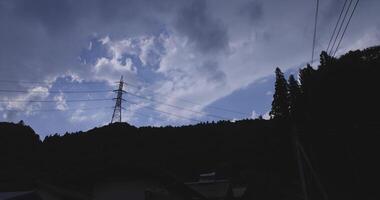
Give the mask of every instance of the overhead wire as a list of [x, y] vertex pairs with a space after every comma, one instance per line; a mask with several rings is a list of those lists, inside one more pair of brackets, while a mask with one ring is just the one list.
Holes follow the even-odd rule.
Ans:
[[[196, 113], [200, 114], [204, 114], [210, 117], [221, 119], [227, 119], [226, 117], [220, 116], [203, 111], [197, 111], [180, 106], [166, 103], [159, 101], [153, 100], [150, 98], [146, 98], [139, 95], [140, 97], [150, 101], [154, 101], [156, 103], [164, 104], [164, 105], [179, 109], [185, 110]], [[46, 92], [54, 94], [65, 93], [71, 94], [90, 93], [102, 93], [113, 92], [113, 90], [59, 90], [49, 90]], [[213, 109], [222, 111], [246, 116], [251, 114], [226, 108], [215, 106], [206, 106], [205, 109]], [[18, 90], [16, 89], [0, 89], [0, 93], [45, 93], [45, 91]], [[39, 84], [50, 84], [53, 82], [33, 81], [22, 81], [8, 80], [0, 79], [0, 82], [17, 83], [24, 83], [28, 84], [32, 83]], [[195, 105], [204, 106], [201, 104], [196, 102], [181, 98], [176, 98], [179, 100], [191, 104]], [[142, 87], [129, 83], [124, 83], [129, 86], [140, 89]], [[25, 101], [28, 102], [55, 102], [50, 100], [41, 100], [39, 101]], [[79, 83], [92, 84], [101, 84], [98, 82], [81, 82]], [[0, 102], [8, 101], [12, 100], [1, 100]], [[21, 100], [16, 100], [19, 101]]]
[[354, 0], [350, 0], [349, 4], [347, 8], [343, 18], [341, 22], [337, 33], [335, 37], [334, 41], [330, 50], [328, 54], [331, 55], [332, 55], [334, 47], [339, 36], [344, 23], [347, 16], [348, 12], [350, 9], [351, 5], [353, 1]]
[[337, 45], [333, 55], [334, 57], [335, 55], [336, 54], [341, 43], [346, 32], [350, 22], [355, 11], [360, 0], [357, 0], [355, 4], [348, 20], [348, 22], [347, 22], [343, 32], [338, 43], [338, 45]]
[[[112, 107], [91, 107], [87, 108], [75, 108], [59, 109], [56, 108], [52, 109], [34, 109], [34, 108], [30, 111], [47, 112], [62, 112], [77, 111], [81, 111], [94, 110], [105, 109], [109, 109]], [[1, 111], [12, 111], [19, 112], [24, 110], [22, 109], [2, 109], [4, 110], [0, 110]]]
[[[32, 84], [47, 84], [58, 83], [55, 81], [34, 81], [18, 80], [14, 80], [0, 79], [0, 82], [7, 83], [22, 83], [29, 84], [27, 83]], [[83, 81], [79, 82], [67, 81], [69, 82], [65, 82], [65, 84], [71, 83], [70, 84], [76, 83], [81, 84], [103, 84], [104, 82], [105, 81], [101, 82], [102, 81], [94, 82], [85, 82]]]
[[[127, 92], [127, 94], [143, 99], [150, 101], [157, 104], [160, 104], [172, 107], [178, 109], [184, 110], [195, 113], [200, 114], [202, 114], [211, 117], [221, 119], [226, 119], [228, 118], [200, 111], [197, 111], [179, 106], [155, 100], [152, 99], [144, 96], [139, 95], [129, 92]], [[57, 91], [49, 91], [49, 93], [95, 93], [114, 92], [111, 90], [96, 90], [76, 91], [69, 91], [59, 90]], [[7, 99], [7, 100], [2, 99], [0, 102], [27, 102], [32, 103], [37, 102], [41, 103], [58, 102], [58, 100], [11, 100]], [[100, 101], [113, 100], [111, 99], [67, 99], [69, 100], [65, 100], [65, 102], [74, 102], [93, 101]], [[0, 92], [16, 92], [18, 93], [41, 92], [39, 91], [16, 90], [8, 90], [0, 89]]]
[[[54, 102], [52, 103], [59, 102], [61, 101], [57, 100], [20, 100], [0, 99], [0, 102], [21, 102], [38, 103], [47, 103]], [[109, 99], [103, 98], [105, 99], [69, 99], [64, 101], [67, 102], [80, 102], [97, 101], [107, 101], [112, 100], [114, 99]]]
[[196, 113], [198, 114], [202, 114], [211, 117], [219, 119], [227, 119], [227, 118], [220, 116], [212, 114], [207, 113], [202, 111], [197, 111], [190, 109], [175, 105], [166, 103], [164, 102], [158, 101], [148, 97], [139, 95], [134, 93], [128, 92], [125, 93], [133, 96], [150, 101], [154, 103], [162, 104], [163, 105], [178, 109], [184, 110], [190, 112]]
[[49, 81], [44, 82], [40, 81], [31, 81], [17, 80], [19, 81], [13, 80], [7, 80], [1, 79], [0, 82], [5, 83], [18, 83], [33, 84], [50, 84], [53, 82], [47, 82]]
[[[186, 117], [169, 112], [154, 108], [150, 106], [146, 106], [142, 108], [144, 108], [152, 110], [159, 112], [179, 118], [187, 119], [188, 120], [197, 122], [201, 122], [202, 121], [191, 118]], [[54, 100], [1, 100], [0, 98], [0, 102], [18, 102], [37, 103], [55, 103], [60, 101]], [[52, 112], [52, 111], [56, 112], [70, 110], [74, 110], [72, 111], [79, 110], [89, 110], [93, 109], [95, 110], [98, 108], [79, 108], [77, 109], [74, 108], [70, 109], [61, 110], [57, 109], [33, 109], [33, 111]], [[114, 99], [67, 99], [69, 100], [65, 100], [65, 102], [78, 102], [97, 101], [109, 101]], [[21, 111], [18, 109], [13, 109], [15, 110], [7, 109], [2, 109], [1, 111]], [[137, 103], [127, 100], [123, 100], [125, 101], [132, 104], [137, 104]]]
[[57, 90], [39, 91], [21, 90], [14, 90], [4, 89], [0, 89], [0, 92], [7, 93], [47, 93], [45, 92], [52, 93], [100, 93], [113, 92], [113, 90]]
[[[238, 114], [243, 115], [250, 115], [249, 113], [245, 113], [240, 111], [238, 111], [231, 109], [221, 107], [217, 106], [213, 106], [209, 105], [205, 107], [206, 109], [209, 108], [222, 111]], [[179, 98], [177, 97], [176, 99], [181, 101], [184, 102], [186, 102], [195, 105], [203, 106], [203, 104], [196, 102], [188, 100], [183, 98]], [[127, 82], [124, 83], [128, 86], [131, 86], [137, 89], [141, 89], [141, 87], [139, 86], [133, 85]]]
[[315, 18], [314, 21], [314, 32], [313, 37], [312, 52], [311, 63], [313, 62], [314, 58], [315, 45], [316, 41], [317, 27], [318, 12], [319, 8], [319, 0], [316, 0], [317, 3], [316, 4]]
[[344, 4], [342, 8], [337, 21], [334, 28], [333, 32], [331, 36], [327, 47], [326, 52], [329, 52], [330, 46], [333, 38], [334, 38], [336, 31], [336, 30], [338, 26], [343, 13], [345, 9], [346, 3], [347, 5], [348, 0], [345, 0]]
[[[188, 120], [198, 122], [198, 123], [202, 121], [198, 120], [195, 119], [191, 118], [190, 118], [180, 115], [179, 115], [169, 112], [154, 108], [154, 107], [149, 106], [145, 106], [141, 108], [143, 108], [148, 109], [159, 112], [169, 115], [179, 118], [187, 119]], [[132, 101], [126, 100], [125, 101], [131, 104], [139, 104], [137, 103]]]

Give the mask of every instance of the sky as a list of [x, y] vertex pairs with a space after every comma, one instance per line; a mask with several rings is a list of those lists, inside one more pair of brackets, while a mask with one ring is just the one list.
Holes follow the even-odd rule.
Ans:
[[[267, 118], [273, 95], [274, 69], [279, 66], [286, 75], [295, 74], [311, 60], [316, 0], [155, 0], [0, 0], [0, 121], [18, 122], [22, 120], [29, 125], [42, 137], [51, 134], [86, 130], [110, 123], [116, 94], [112, 92], [123, 75], [125, 81], [122, 120], [136, 126], [177, 126], [207, 121], [230, 120], [262, 117]], [[380, 44], [380, 0], [361, 0], [358, 5], [337, 52], [338, 56], [350, 50], [360, 49]], [[345, 0], [320, 0], [316, 33], [315, 57], [314, 66], [318, 64], [319, 53], [326, 48]]]

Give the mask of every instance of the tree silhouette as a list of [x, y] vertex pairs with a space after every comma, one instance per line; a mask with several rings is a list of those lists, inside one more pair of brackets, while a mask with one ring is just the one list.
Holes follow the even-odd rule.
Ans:
[[323, 67], [327, 66], [328, 65], [332, 64], [332, 63], [334, 59], [333, 57], [328, 55], [326, 51], [322, 51], [320, 55], [320, 66]]
[[299, 116], [300, 104], [299, 99], [301, 95], [301, 92], [300, 87], [298, 82], [294, 77], [294, 75], [290, 75], [288, 81], [288, 87], [289, 91], [288, 95], [289, 107], [289, 112], [290, 116], [294, 119], [297, 119]]
[[288, 85], [286, 80], [282, 71], [277, 67], [275, 71], [276, 78], [275, 85], [275, 92], [273, 96], [272, 107], [270, 113], [269, 113], [272, 119], [287, 119], [289, 115], [289, 111], [288, 106], [289, 106], [288, 101]]
[[309, 92], [309, 89], [311, 89], [312, 80], [311, 80], [314, 74], [315, 74], [315, 70], [312, 68], [310, 64], [307, 64], [306, 68], [301, 69], [299, 73], [300, 80], [301, 86], [301, 92], [305, 94]]

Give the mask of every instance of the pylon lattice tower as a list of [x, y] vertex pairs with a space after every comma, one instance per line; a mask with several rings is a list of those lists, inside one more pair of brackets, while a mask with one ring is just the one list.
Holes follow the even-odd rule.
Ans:
[[121, 78], [119, 82], [118, 82], [119, 84], [118, 89], [113, 91], [117, 94], [117, 97], [113, 99], [115, 99], [116, 100], [112, 117], [111, 122], [111, 123], [118, 122], [122, 122], [122, 109], [123, 109], [122, 105], [122, 101], [125, 101], [122, 96], [123, 96], [123, 93], [127, 92], [123, 90], [124, 83], [123, 80], [123, 76], [121, 76]]

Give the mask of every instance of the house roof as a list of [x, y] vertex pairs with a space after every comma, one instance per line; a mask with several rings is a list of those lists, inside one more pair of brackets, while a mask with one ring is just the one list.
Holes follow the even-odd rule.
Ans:
[[[130, 182], [141, 180], [153, 181], [157, 183], [167, 190], [169, 193], [178, 195], [185, 199], [194, 200], [192, 199], [203, 200], [207, 198], [197, 191], [180, 181], [172, 174], [163, 170], [142, 168], [131, 168], [127, 169], [124, 169], [124, 173], [117, 175], [118, 170], [116, 168], [113, 176], [103, 176], [104, 174], [100, 171], [101, 176], [94, 175], [96, 181], [90, 180], [87, 183], [93, 188], [96, 184], [115, 181]], [[52, 184], [48, 182], [38, 181], [36, 191], [28, 191], [16, 193], [11, 196], [9, 194], [7, 198], [1, 198], [1, 192], [0, 195], [0, 200], [8, 200], [10, 197], [15, 198], [10, 200], [42, 200], [41, 195], [43, 193], [47, 193], [51, 196], [62, 197], [68, 199], [86, 200], [91, 198], [92, 190], [86, 191], [85, 189], [81, 189], [81, 185], [88, 180], [81, 180], [77, 181], [75, 180], [67, 184]]]
[[214, 181], [206, 181], [192, 182], [186, 183], [186, 185], [198, 192], [204, 196], [208, 199], [222, 199], [226, 197], [227, 195], [230, 184], [228, 180], [216, 180]]

